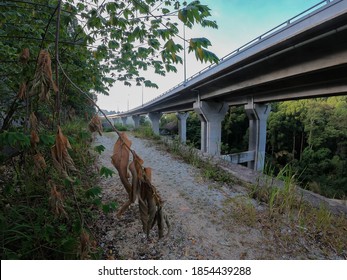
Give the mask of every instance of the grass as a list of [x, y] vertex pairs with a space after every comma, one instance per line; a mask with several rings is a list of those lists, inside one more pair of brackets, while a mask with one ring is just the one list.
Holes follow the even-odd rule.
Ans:
[[135, 137], [147, 139], [154, 140], [160, 140], [160, 136], [155, 134], [150, 126], [140, 126], [140, 127], [135, 129], [133, 132], [133, 133], [135, 136]]
[[250, 227], [254, 227], [255, 226], [258, 219], [258, 214], [253, 201], [248, 197], [240, 195], [232, 198], [226, 199], [223, 204], [224, 204], [224, 212], [225, 218], [229, 218], [229, 215], [231, 215], [234, 221], [235, 221], [240, 224], [243, 224]]
[[272, 184], [261, 186], [252, 186], [249, 192], [249, 196], [259, 202], [267, 205], [267, 212], [263, 217], [263, 223], [269, 223], [273, 230], [273, 232], [278, 233], [280, 228], [288, 228], [291, 232], [290, 237], [286, 234], [277, 234], [277, 239], [285, 244], [291, 236], [291, 243], [299, 243], [304, 239], [307, 244], [315, 244], [324, 254], [329, 255], [334, 253], [341, 258], [347, 258], [347, 218], [345, 214], [335, 215], [323, 204], [318, 208], [304, 201], [297, 190], [297, 184], [293, 170], [289, 165], [282, 169], [277, 177], [283, 180], [283, 186], [279, 187]]

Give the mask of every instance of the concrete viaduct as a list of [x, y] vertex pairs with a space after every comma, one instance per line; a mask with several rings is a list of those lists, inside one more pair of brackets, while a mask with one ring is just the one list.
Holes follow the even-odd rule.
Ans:
[[183, 82], [142, 106], [109, 117], [121, 117], [124, 123], [128, 117], [132, 117], [136, 128], [139, 124], [140, 115], [148, 114], [152, 124], [153, 131], [159, 135], [159, 121], [162, 114], [175, 112], [179, 121], [179, 134], [181, 142], [186, 142], [186, 122], [188, 115], [187, 111], [195, 111], [199, 116], [201, 123], [201, 150], [212, 155], [220, 155], [221, 133], [221, 123], [230, 106], [243, 105], [249, 118], [249, 149], [244, 153], [222, 156], [235, 163], [248, 162], [248, 167], [261, 172], [264, 166], [266, 137], [266, 123], [271, 109], [270, 102], [306, 98], [323, 97], [347, 94], [347, 0], [332, 0], [321, 2], [297, 16], [278, 26], [222, 58], [218, 64], [213, 64]]

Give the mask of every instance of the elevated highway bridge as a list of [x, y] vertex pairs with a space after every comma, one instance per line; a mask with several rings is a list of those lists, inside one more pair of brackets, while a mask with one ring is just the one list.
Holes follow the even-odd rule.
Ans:
[[235, 163], [247, 162], [250, 168], [261, 171], [264, 167], [266, 134], [266, 121], [271, 109], [270, 102], [308, 98], [347, 95], [347, 0], [327, 0], [320, 3], [258, 37], [222, 58], [218, 64], [213, 64], [142, 106], [108, 117], [125, 119], [132, 116], [137, 127], [140, 115], [148, 114], [151, 120], [153, 131], [159, 134], [159, 120], [162, 114], [176, 112], [179, 120], [179, 132], [181, 141], [185, 143], [187, 112], [193, 110], [198, 113], [201, 123], [201, 150], [212, 155], [220, 154], [221, 128], [221, 123], [230, 106], [239, 105], [244, 105], [249, 119], [249, 151], [235, 155], [223, 156]]

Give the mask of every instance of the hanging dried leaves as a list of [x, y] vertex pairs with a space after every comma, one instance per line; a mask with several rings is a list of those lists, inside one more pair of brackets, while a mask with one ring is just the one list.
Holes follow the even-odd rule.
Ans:
[[100, 117], [98, 115], [94, 115], [89, 123], [88, 127], [91, 132], [91, 133], [96, 132], [98, 132], [101, 137], [102, 135], [102, 131], [103, 131], [102, 127], [102, 123]]
[[38, 153], [33, 156], [35, 166], [37, 170], [45, 170], [47, 167], [45, 160], [41, 153]]
[[160, 196], [156, 189], [151, 182], [151, 168], [144, 168], [144, 175], [141, 180], [139, 186], [139, 204], [140, 216], [143, 227], [143, 231], [149, 236], [149, 232], [156, 223], [158, 227], [158, 233], [160, 239], [164, 236], [164, 226], [166, 225], [168, 229], [168, 236], [170, 229], [170, 223], [168, 217], [163, 208], [163, 201]]
[[59, 216], [64, 215], [67, 219], [68, 217], [68, 216], [65, 210], [65, 206], [63, 200], [63, 196], [61, 192], [57, 190], [59, 189], [58, 188], [50, 179], [49, 184], [51, 188], [50, 196], [49, 200], [53, 211], [56, 216]]
[[50, 97], [49, 91], [52, 89], [57, 93], [58, 89], [54, 82], [52, 77], [51, 60], [50, 56], [48, 51], [44, 50], [41, 50], [38, 60], [38, 64], [36, 72], [34, 78], [32, 90], [37, 90], [39, 93], [39, 97], [41, 101], [48, 101]]
[[58, 125], [58, 130], [56, 135], [55, 144], [51, 149], [51, 152], [53, 160], [53, 164], [56, 169], [62, 174], [64, 178], [68, 179], [70, 181], [74, 181], [68, 176], [68, 171], [73, 171], [78, 172], [71, 157], [68, 152], [68, 149], [71, 149], [71, 146], [69, 142], [67, 137], [63, 134], [61, 129]]
[[[163, 208], [163, 202], [155, 187], [151, 182], [151, 168], [144, 168], [143, 165], [144, 161], [132, 150], [133, 160], [128, 167], [130, 152], [131, 142], [128, 138], [125, 133], [119, 133], [119, 137], [114, 146], [114, 152], [111, 158], [112, 159], [112, 163], [118, 171], [121, 180], [129, 196], [129, 198], [119, 210], [116, 216], [120, 217], [132, 203], [134, 203], [138, 197], [140, 216], [144, 232], [149, 236], [149, 232], [156, 223], [158, 227], [159, 238], [164, 237], [164, 228], [166, 224], [168, 230], [167, 235], [169, 234], [170, 228], [170, 222]], [[128, 179], [129, 178], [128, 171], [129, 170], [131, 174], [131, 185]]]
[[30, 134], [30, 143], [32, 148], [35, 149], [37, 144], [38, 144], [40, 140], [39, 137], [38, 133], [39, 129], [38, 125], [38, 121], [33, 111], [30, 115], [29, 119], [29, 123], [31, 131]]
[[30, 139], [30, 143], [32, 148], [35, 149], [37, 144], [38, 144], [40, 140], [38, 135], [36, 131], [35, 130], [31, 130]]
[[29, 117], [29, 119], [30, 129], [35, 131], [38, 132], [38, 120], [34, 112], [32, 112]]
[[121, 181], [129, 195], [132, 191], [132, 187], [128, 180], [129, 177], [128, 172], [128, 168], [130, 152], [129, 149], [131, 146], [132, 142], [128, 139], [127, 135], [123, 132], [124, 133], [120, 133], [120, 136], [114, 145], [113, 154], [111, 158], [111, 161], [114, 166], [117, 170], [119, 174]]
[[26, 91], [27, 87], [25, 82], [23, 82], [20, 87], [17, 96], [18, 99], [23, 100], [26, 98]]
[[92, 246], [92, 241], [89, 234], [88, 234], [86, 230], [83, 229], [80, 236], [80, 253], [81, 259], [87, 259], [89, 258], [89, 254], [91, 250]]
[[30, 53], [28, 48], [24, 48], [22, 51], [22, 53], [20, 55], [19, 59], [22, 64], [27, 64], [27, 61], [28, 63], [30, 57]]

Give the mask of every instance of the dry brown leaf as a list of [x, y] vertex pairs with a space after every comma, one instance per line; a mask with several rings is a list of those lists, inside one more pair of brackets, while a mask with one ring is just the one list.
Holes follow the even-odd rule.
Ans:
[[91, 242], [92, 244], [89, 234], [84, 230], [82, 230], [80, 237], [80, 253], [81, 259], [87, 259], [89, 256], [90, 251], [91, 247]]
[[68, 149], [72, 149], [67, 137], [63, 134], [61, 129], [58, 125], [58, 130], [56, 135], [55, 144], [51, 149], [52, 159], [53, 157], [53, 163], [56, 169], [67, 179], [71, 181], [73, 180], [68, 176], [67, 171], [73, 171], [78, 172], [71, 157], [68, 152]]
[[41, 153], [38, 153], [33, 156], [34, 162], [35, 165], [38, 170], [45, 170], [47, 167], [45, 160]]
[[144, 168], [143, 177], [141, 181], [139, 193], [139, 204], [140, 216], [143, 227], [143, 231], [149, 236], [149, 232], [156, 223], [158, 227], [159, 237], [160, 238], [164, 237], [164, 226], [166, 225], [168, 229], [168, 236], [170, 229], [170, 225], [169, 220], [166, 214], [163, 209], [163, 202], [155, 187], [151, 184], [151, 168]]
[[102, 131], [103, 131], [102, 127], [102, 123], [100, 117], [98, 115], [94, 115], [89, 123], [88, 128], [89, 126], [89, 130], [93, 133], [94, 132], [98, 132], [101, 137], [102, 135]]
[[31, 146], [32, 148], [36, 148], [36, 146], [39, 142], [40, 140], [38, 135], [36, 131], [35, 130], [31, 130], [30, 140]]
[[29, 120], [29, 122], [31, 130], [33, 130], [37, 132], [38, 132], [38, 120], [34, 112], [33, 111], [30, 115]]
[[[115, 161], [114, 165], [117, 169], [120, 176], [120, 178], [128, 193], [129, 197], [128, 201], [124, 203], [117, 213], [117, 217], [120, 218], [121, 216], [127, 209], [131, 204], [135, 202], [138, 195], [138, 190], [140, 185], [140, 181], [143, 175], [142, 171], [142, 167], [143, 161], [133, 150], [132, 152], [134, 160], [130, 163], [129, 168], [132, 178], [132, 183], [130, 184], [128, 180], [128, 167], [123, 163], [128, 162], [130, 153], [127, 149], [128, 154], [126, 158], [122, 164], [118, 155], [119, 155], [121, 151], [122, 146], [120, 144], [123, 140], [120, 140], [121, 136], [116, 143], [114, 147], [114, 154], [112, 157], [112, 164], [114, 160]], [[119, 166], [123, 164], [123, 170], [121, 174], [119, 170], [115, 165]], [[131, 144], [129, 139], [125, 136], [124, 140], [128, 143], [130, 148]], [[127, 134], [122, 133], [122, 138]], [[123, 147], [124, 149], [124, 142]], [[126, 176], [123, 175], [126, 174]]]
[[23, 100], [26, 98], [26, 91], [27, 87], [25, 82], [23, 82], [20, 86], [19, 93], [18, 91], [17, 97], [18, 99]]
[[26, 64], [28, 61], [30, 57], [30, 53], [28, 48], [24, 48], [22, 51], [21, 55], [20, 55], [19, 59], [21, 63]]
[[123, 132], [124, 133], [120, 133], [120, 135], [114, 146], [113, 153], [112, 158], [111, 156], [111, 161], [114, 166], [118, 171], [121, 181], [130, 197], [131, 189], [131, 185], [128, 180], [128, 168], [130, 152], [129, 149], [131, 146], [132, 142], [128, 139], [127, 135]]
[[[168, 230], [167, 235], [170, 233], [170, 223], [167, 215], [163, 209], [163, 202], [155, 187], [151, 184], [152, 174], [152, 169], [148, 167], [146, 169], [142, 166], [144, 162], [136, 153], [135, 151], [131, 151], [133, 156], [133, 160], [128, 167], [130, 152], [131, 142], [127, 137], [125, 133], [121, 133], [114, 146], [114, 152], [112, 157], [112, 163], [118, 171], [121, 180], [129, 195], [129, 199], [122, 206], [117, 213], [117, 217], [120, 217], [132, 203], [134, 203], [138, 197], [140, 217], [144, 231], [149, 237], [149, 233], [155, 224], [158, 226], [159, 238], [164, 237], [164, 230], [165, 224]], [[128, 169], [132, 175], [131, 185], [128, 180]]]
[[58, 89], [52, 78], [51, 59], [48, 51], [44, 50], [41, 50], [38, 60], [38, 64], [34, 78], [32, 90], [38, 90], [40, 99], [42, 101], [48, 101], [50, 98], [50, 92], [49, 94], [50, 89], [53, 89], [55, 93], [56, 91], [57, 93]]
[[61, 193], [62, 192], [59, 192], [56, 185], [51, 181], [49, 181], [49, 185], [51, 186], [50, 198], [49, 198], [51, 205], [53, 211], [56, 216], [60, 216], [63, 214], [66, 218], [68, 217], [66, 212], [64, 208], [65, 208], [65, 206], [63, 202], [63, 197]]
[[145, 182], [142, 182], [140, 186], [139, 197], [139, 203], [140, 217], [142, 224], [144, 233], [145, 232], [149, 237], [149, 232], [152, 227], [154, 223], [154, 221], [157, 210], [156, 204], [149, 185]]

